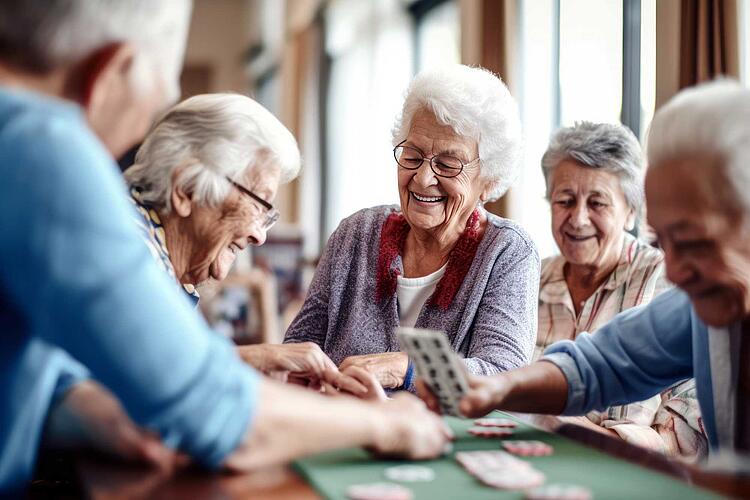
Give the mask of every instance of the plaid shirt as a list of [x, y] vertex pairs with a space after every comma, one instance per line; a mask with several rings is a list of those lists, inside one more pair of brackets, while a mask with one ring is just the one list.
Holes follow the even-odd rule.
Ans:
[[[664, 275], [663, 253], [626, 233], [620, 260], [609, 277], [583, 305], [577, 318], [563, 272], [565, 261], [561, 255], [545, 259], [542, 264], [539, 298], [537, 342], [533, 359], [537, 360], [548, 345], [561, 340], [574, 340], [581, 331], [593, 332], [624, 310], [650, 302], [656, 296], [670, 287]], [[645, 401], [609, 408], [605, 411], [592, 411], [587, 416], [592, 422], [615, 431], [625, 441], [676, 456], [693, 460], [707, 454], [707, 441], [702, 427], [694, 380], [688, 379]]]

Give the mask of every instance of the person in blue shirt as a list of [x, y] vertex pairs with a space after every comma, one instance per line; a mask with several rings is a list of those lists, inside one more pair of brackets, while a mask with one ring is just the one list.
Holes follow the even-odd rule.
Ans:
[[440, 455], [450, 434], [440, 420], [409, 394], [389, 402], [331, 398], [262, 378], [240, 360], [231, 344], [215, 335], [152, 258], [134, 223], [135, 212], [112, 155], [119, 156], [141, 138], [154, 115], [177, 97], [179, 73], [190, 9], [188, 0], [29, 0], [0, 4], [0, 328], [0, 492], [21, 488], [29, 477], [42, 444], [89, 445], [123, 456], [167, 464], [173, 450], [180, 450], [206, 466], [241, 470], [288, 461], [294, 457], [336, 447], [366, 445], [382, 452], [418, 458]]
[[[665, 253], [667, 278], [679, 288], [665, 293], [646, 306], [621, 313], [594, 334], [583, 333], [574, 341], [563, 341], [548, 347], [543, 358], [530, 366], [491, 377], [471, 379], [472, 389], [459, 405], [467, 416], [482, 415], [495, 408], [527, 412], [575, 415], [648, 398], [676, 382], [694, 376], [702, 415], [712, 453], [719, 451], [740, 454], [750, 453], [750, 90], [730, 81], [718, 81], [682, 91], [655, 114], [648, 137], [649, 166], [645, 187], [649, 220]], [[436, 401], [421, 381], [420, 389], [429, 406], [436, 409]]]

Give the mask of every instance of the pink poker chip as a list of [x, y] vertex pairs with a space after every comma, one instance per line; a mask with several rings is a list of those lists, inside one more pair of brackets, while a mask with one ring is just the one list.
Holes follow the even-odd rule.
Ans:
[[523, 456], [544, 456], [551, 455], [554, 451], [553, 447], [541, 441], [531, 440], [509, 440], [503, 441], [502, 445], [505, 450], [516, 455]]
[[517, 427], [517, 423], [515, 421], [505, 418], [482, 418], [474, 420], [474, 426], [488, 427], [509, 428], [513, 428]]
[[488, 427], [476, 426], [468, 429], [468, 433], [475, 436], [480, 437], [485, 437], [489, 438], [496, 437], [505, 437], [513, 435], [513, 430], [506, 428]]

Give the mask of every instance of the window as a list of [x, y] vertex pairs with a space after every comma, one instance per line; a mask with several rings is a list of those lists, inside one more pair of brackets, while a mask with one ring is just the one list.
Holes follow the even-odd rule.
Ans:
[[746, 0], [738, 3], [739, 10], [738, 15], [740, 26], [739, 33], [741, 46], [740, 51], [740, 60], [741, 80], [746, 86], [750, 86], [750, 3]]
[[[536, 242], [541, 256], [546, 257], [557, 252], [550, 228], [550, 209], [545, 197], [546, 187], [540, 164], [541, 158], [547, 147], [550, 135], [560, 126], [569, 126], [580, 120], [619, 123], [625, 106], [635, 109], [633, 128], [638, 128], [642, 138], [653, 115], [655, 95], [655, 0], [519, 0], [520, 31], [519, 58], [522, 64], [518, 97], [525, 136], [525, 145], [522, 176], [511, 198], [511, 212]], [[638, 48], [630, 57], [625, 57], [624, 33], [625, 9], [635, 5], [635, 30], [640, 36], [629, 49]], [[635, 70], [641, 72], [635, 83], [637, 92], [626, 94], [623, 76], [633, 75]], [[635, 107], [629, 104], [634, 97], [636, 101]]]
[[416, 72], [429, 67], [449, 63], [460, 63], [460, 18], [457, 4], [453, 1], [437, 2], [432, 1], [425, 11], [415, 14], [416, 22]]
[[397, 177], [396, 165], [392, 155], [391, 132], [394, 120], [400, 112], [403, 95], [413, 74], [412, 25], [410, 17], [399, 0], [386, 0], [375, 2], [363, 2], [359, 0], [339, 0], [331, 3], [326, 11], [326, 50], [331, 59], [330, 78], [327, 96], [327, 160], [324, 232], [326, 239], [343, 218], [362, 208], [398, 202]]

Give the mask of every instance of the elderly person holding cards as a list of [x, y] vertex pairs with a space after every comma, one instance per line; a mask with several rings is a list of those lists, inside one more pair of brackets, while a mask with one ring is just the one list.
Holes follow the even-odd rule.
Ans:
[[[302, 309], [287, 331], [285, 343], [315, 341], [344, 372], [350, 367], [361, 367], [374, 374], [385, 388], [411, 388], [414, 369], [406, 353], [402, 352], [394, 330], [401, 325], [443, 330], [471, 373], [488, 375], [528, 364], [531, 359], [536, 331], [536, 311], [539, 258], [532, 240], [514, 223], [484, 211], [483, 203], [501, 197], [516, 176], [521, 146], [521, 132], [516, 103], [501, 80], [482, 68], [455, 65], [419, 73], [411, 83], [392, 135], [400, 206], [380, 206], [361, 210], [344, 220], [329, 239]], [[385, 165], [370, 168], [371, 175], [386, 175]]]
[[[582, 122], [572, 127], [562, 128], [554, 134], [541, 162], [552, 212], [552, 233], [562, 255], [543, 260], [540, 284], [537, 344], [534, 359], [538, 359], [546, 347], [559, 340], [573, 340], [583, 331], [593, 332], [624, 310], [647, 303], [670, 286], [664, 278], [663, 253], [628, 233], [642, 216], [643, 188], [641, 149], [635, 136], [625, 126]], [[593, 425], [629, 442], [668, 453], [692, 457], [706, 453], [707, 443], [701, 427], [694, 381], [691, 379], [645, 401], [591, 412], [578, 422], [587, 426]]]
[[[705, 430], [711, 450], [750, 453], [750, 146], [750, 90], [732, 82], [714, 82], [681, 92], [656, 113], [649, 132], [648, 147], [649, 166], [645, 187], [649, 220], [665, 252], [666, 277], [679, 288], [662, 293], [648, 305], [623, 312], [593, 334], [581, 333], [574, 341], [564, 340], [548, 348], [541, 360], [529, 366], [490, 377], [470, 377], [471, 392], [459, 403], [463, 414], [476, 417], [496, 408], [525, 412], [579, 415], [613, 405], [643, 400], [684, 379], [694, 376]], [[419, 390], [432, 408], [438, 409], [438, 402], [418, 380]]]
[[[125, 172], [132, 199], [140, 215], [137, 221], [149, 249], [161, 268], [179, 284], [184, 296], [195, 306], [200, 298], [195, 286], [211, 279], [219, 281], [226, 277], [238, 253], [249, 245], [261, 245], [266, 239], [266, 233], [278, 219], [279, 212], [271, 203], [280, 185], [298, 176], [301, 160], [295, 139], [279, 120], [254, 100], [242, 95], [217, 93], [194, 96], [173, 107], [156, 122], [137, 153], [135, 164]], [[316, 344], [309, 342], [291, 345], [254, 345], [237, 347], [244, 361], [265, 373], [302, 375], [336, 385], [345, 385], [349, 390], [365, 392], [365, 387], [340, 374], [338, 369]]]

